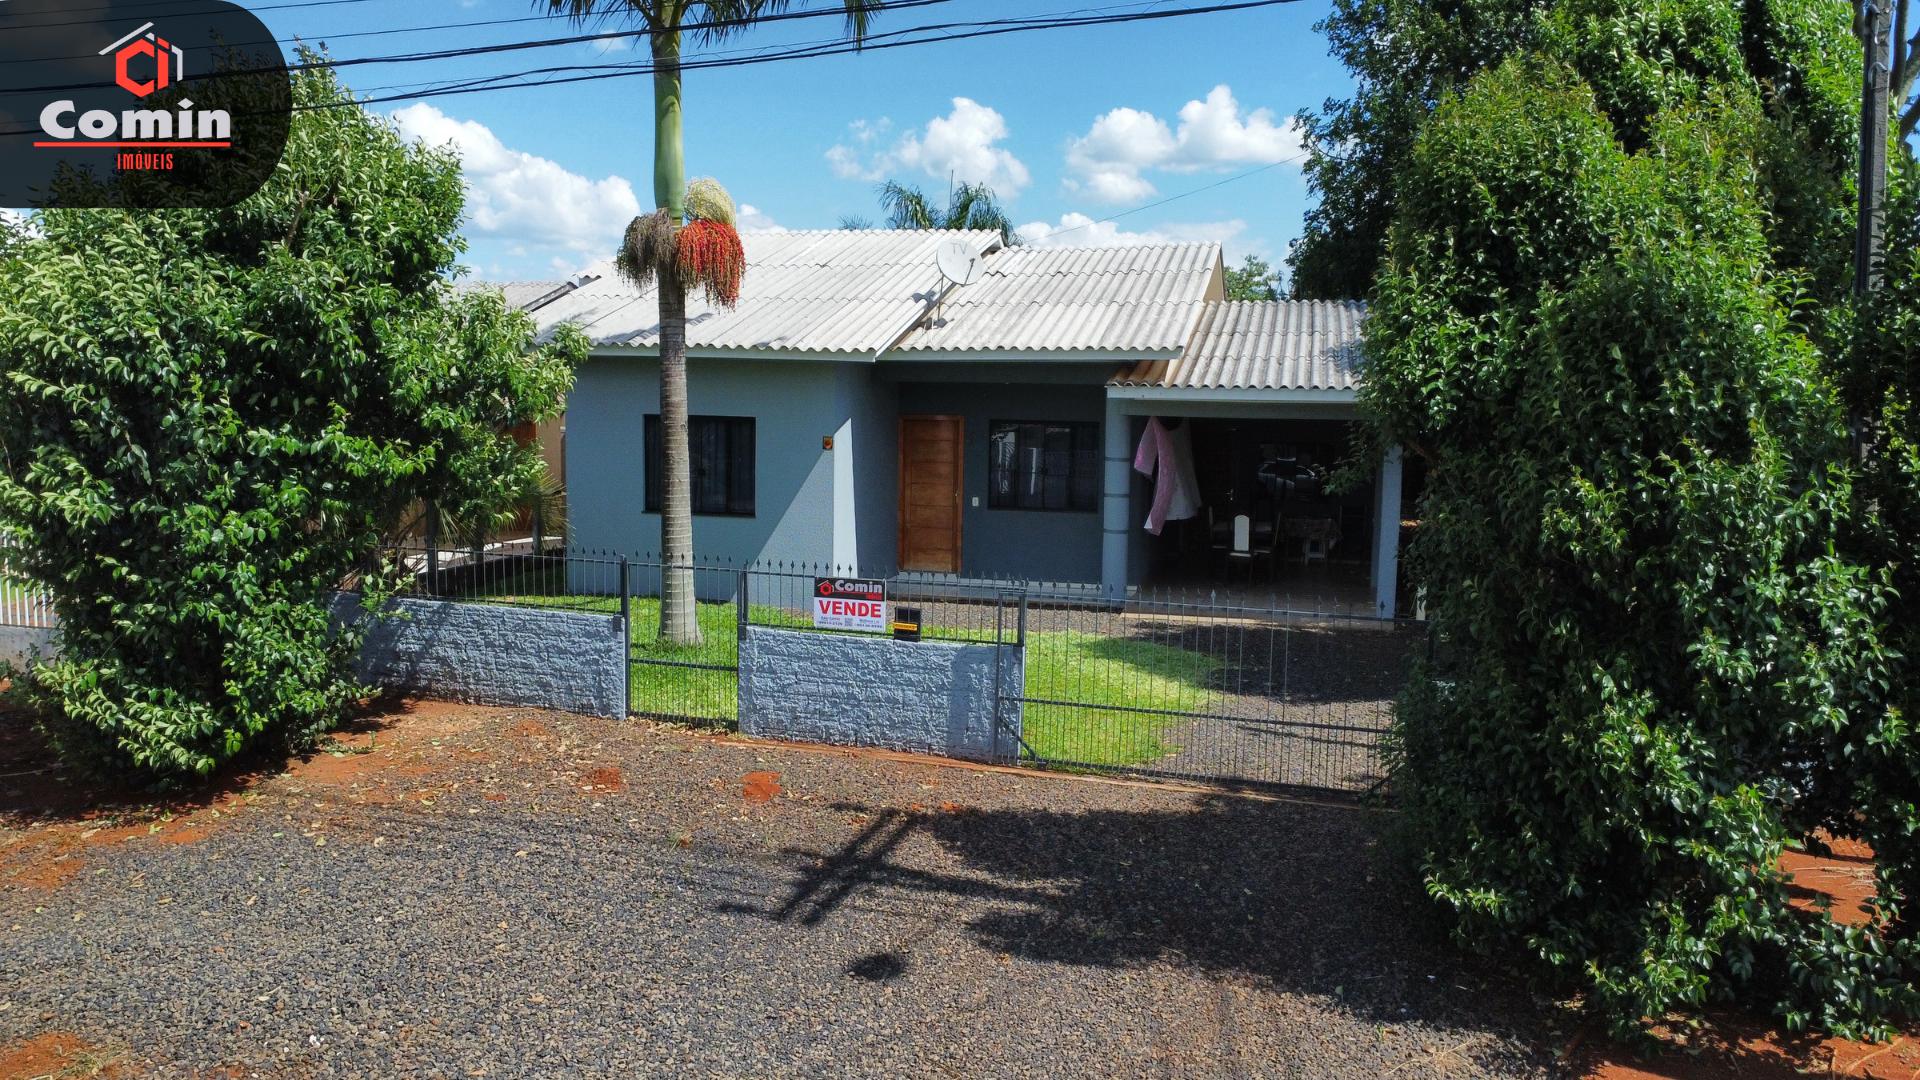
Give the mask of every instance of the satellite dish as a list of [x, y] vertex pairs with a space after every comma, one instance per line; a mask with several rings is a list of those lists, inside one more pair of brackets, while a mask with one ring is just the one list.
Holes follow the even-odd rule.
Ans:
[[946, 280], [957, 286], [965, 286], [977, 281], [983, 270], [983, 257], [963, 240], [949, 240], [940, 244], [936, 252], [936, 263], [940, 272]]

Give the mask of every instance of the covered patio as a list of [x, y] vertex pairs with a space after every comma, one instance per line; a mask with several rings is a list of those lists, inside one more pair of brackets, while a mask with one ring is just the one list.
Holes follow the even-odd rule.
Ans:
[[[1102, 586], [1110, 595], [1146, 598], [1200, 594], [1222, 603], [1241, 597], [1248, 604], [1391, 618], [1399, 614], [1398, 569], [1404, 479], [1400, 454], [1393, 450], [1372, 466], [1370, 480], [1344, 486], [1333, 484], [1335, 473], [1359, 451], [1356, 396], [1362, 304], [1315, 301], [1217, 302], [1209, 305], [1189, 347], [1177, 359], [1141, 362], [1117, 372], [1107, 384], [1103, 485]], [[1161, 484], [1179, 486], [1163, 522], [1151, 512]], [[1172, 450], [1172, 459], [1150, 460], [1151, 479], [1136, 469], [1145, 441], [1149, 460], [1155, 446]]]

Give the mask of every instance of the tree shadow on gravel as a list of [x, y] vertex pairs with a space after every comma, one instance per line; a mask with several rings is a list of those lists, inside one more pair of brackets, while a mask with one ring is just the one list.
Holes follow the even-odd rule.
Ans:
[[[1225, 796], [1199, 796], [1190, 809], [1055, 811], [1041, 809], [917, 811], [838, 804], [831, 809], [871, 818], [850, 840], [830, 852], [791, 851], [797, 862], [789, 892], [767, 909], [728, 908], [788, 924], [812, 926], [829, 921], [842, 906], [884, 891], [962, 902], [967, 931], [981, 947], [1030, 960], [1123, 970], [1163, 962], [1221, 977], [1243, 977], [1270, 988], [1326, 997], [1373, 1023], [1421, 1021], [1446, 1027], [1541, 1034], [1547, 1011], [1518, 984], [1448, 946], [1415, 889], [1382, 853], [1377, 814], [1359, 808]], [[928, 856], [923, 840], [931, 840], [939, 855]]]

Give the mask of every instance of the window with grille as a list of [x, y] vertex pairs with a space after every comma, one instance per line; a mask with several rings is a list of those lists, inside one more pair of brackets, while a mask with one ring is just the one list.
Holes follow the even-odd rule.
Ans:
[[[754, 516], [755, 510], [755, 419], [750, 417], [704, 416], [689, 416], [689, 435], [692, 513], [702, 515]], [[644, 422], [645, 507], [648, 512], [661, 511], [663, 486], [661, 421], [658, 414], [649, 414]]]
[[989, 504], [990, 508], [1073, 511], [1096, 511], [1100, 492], [1099, 424], [1092, 422], [1065, 422], [993, 421], [989, 427]]

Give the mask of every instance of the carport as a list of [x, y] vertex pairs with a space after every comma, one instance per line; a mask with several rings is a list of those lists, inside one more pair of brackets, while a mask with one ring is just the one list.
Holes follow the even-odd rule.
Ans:
[[[1119, 370], [1107, 383], [1103, 484], [1102, 587], [1116, 598], [1167, 587], [1310, 596], [1344, 610], [1391, 618], [1398, 613], [1398, 556], [1402, 532], [1403, 465], [1399, 451], [1390, 451], [1375, 464], [1371, 481], [1338, 491], [1327, 481], [1360, 445], [1356, 428], [1363, 303], [1321, 301], [1209, 302], [1188, 348], [1176, 359], [1144, 361]], [[1150, 479], [1135, 470], [1136, 455], [1151, 420], [1168, 431], [1186, 430], [1176, 441], [1191, 450], [1194, 516], [1165, 522], [1158, 536], [1145, 527], [1160, 476]], [[1244, 539], [1236, 535], [1235, 518], [1245, 518]]]

